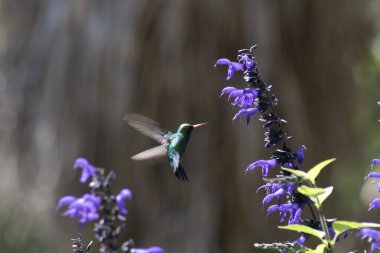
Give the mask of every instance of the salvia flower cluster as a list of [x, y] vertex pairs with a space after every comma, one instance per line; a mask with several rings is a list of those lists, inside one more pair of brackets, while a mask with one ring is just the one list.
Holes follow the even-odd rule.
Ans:
[[[255, 247], [283, 252], [333, 252], [335, 243], [339, 241], [341, 235], [347, 236], [350, 229], [360, 229], [360, 237], [368, 239], [371, 243], [371, 252], [380, 249], [380, 232], [372, 228], [379, 228], [380, 224], [370, 223], [362, 223], [332, 219], [328, 219], [323, 215], [322, 204], [333, 191], [333, 187], [319, 188], [316, 184], [316, 179], [321, 170], [336, 159], [331, 159], [321, 162], [306, 172], [301, 169], [304, 158], [305, 145], [302, 145], [294, 152], [287, 143], [292, 137], [287, 135], [283, 126], [288, 122], [284, 119], [279, 117], [275, 110], [278, 100], [271, 90], [271, 86], [267, 85], [261, 78], [253, 52], [256, 46], [249, 49], [243, 49], [238, 51], [237, 61], [232, 61], [224, 58], [217, 61], [215, 65], [228, 65], [227, 80], [231, 79], [237, 71], [243, 72], [245, 85], [243, 88], [229, 86], [222, 89], [221, 96], [226, 95], [233, 107], [238, 107], [238, 111], [234, 114], [233, 121], [243, 116], [248, 126], [253, 115], [258, 115], [258, 119], [262, 122], [265, 130], [264, 148], [271, 148], [272, 155], [266, 159], [255, 161], [246, 168], [246, 173], [261, 167], [263, 179], [266, 183], [257, 190], [266, 189], [266, 195], [261, 203], [267, 207], [267, 215], [278, 211], [280, 215], [280, 222], [285, 222], [289, 224], [280, 228], [300, 232], [300, 237], [292, 242], [261, 244], [255, 244]], [[310, 236], [317, 237], [321, 242], [314, 251], [303, 245]], [[369, 210], [380, 207], [380, 198], [374, 200], [370, 205]], [[311, 218], [302, 217], [305, 206], [310, 208]], [[268, 177], [274, 167], [280, 167], [279, 172], [273, 178]], [[367, 177], [380, 180], [380, 173], [372, 172]], [[380, 159], [375, 159], [372, 164], [380, 164]]]
[[[90, 192], [85, 194], [81, 197], [77, 197], [69, 195], [61, 198], [58, 203], [57, 208], [59, 209], [66, 205], [66, 209], [62, 215], [72, 218], [78, 219], [81, 226], [89, 222], [94, 222], [94, 228], [95, 236], [100, 244], [100, 252], [105, 253], [114, 253], [118, 252], [133, 253], [164, 253], [161, 247], [139, 248], [134, 248], [132, 239], [128, 240], [122, 243], [119, 242], [120, 234], [126, 230], [126, 215], [128, 211], [126, 207], [126, 200], [132, 199], [132, 194], [130, 190], [126, 188], [122, 189], [116, 196], [110, 191], [111, 183], [116, 177], [115, 173], [111, 171], [107, 175], [104, 169], [93, 166], [85, 158], [77, 158], [74, 164], [74, 169], [81, 169], [80, 183], [85, 183], [89, 181]], [[80, 238], [72, 240], [74, 252], [88, 252], [91, 244], [86, 247]]]
[[[379, 252], [380, 248], [380, 231], [375, 229], [368, 228], [364, 228], [360, 230], [359, 235], [360, 235], [362, 239], [367, 239], [371, 244], [371, 252], [378, 250]], [[371, 172], [367, 175], [366, 180], [367, 178], [371, 178], [374, 180], [379, 180], [379, 186], [376, 192], [380, 192], [380, 172]], [[369, 208], [368, 211], [373, 210], [371, 209], [376, 209], [380, 208], [380, 198], [376, 198], [369, 204]], [[371, 168], [373, 169], [375, 165], [380, 165], [380, 159], [373, 159], [372, 161]]]
[[[217, 61], [215, 65], [228, 65], [228, 69], [227, 80], [231, 79], [236, 71], [242, 71], [244, 75], [243, 79], [247, 85], [241, 89], [229, 86], [222, 89], [221, 95], [228, 94], [228, 102], [233, 98], [232, 105], [240, 107], [238, 111], [233, 118], [234, 120], [243, 115], [248, 125], [252, 116], [258, 114], [265, 130], [265, 148], [273, 148], [272, 156], [268, 159], [255, 161], [247, 167], [246, 172], [252, 171], [256, 168], [262, 168], [262, 177], [266, 180], [272, 168], [282, 166], [290, 168], [298, 169], [303, 162], [306, 145], [301, 145], [294, 153], [287, 143], [288, 138], [282, 126], [288, 122], [284, 119], [279, 117], [275, 110], [278, 100], [276, 96], [271, 92], [271, 86], [267, 85], [262, 79], [258, 70], [258, 65], [253, 54], [253, 50], [257, 47], [254, 46], [249, 49], [238, 50], [237, 63], [224, 58]], [[268, 215], [277, 211], [280, 213], [281, 221], [285, 221], [287, 216], [289, 225], [295, 223], [299, 224], [302, 222], [301, 218], [302, 210], [307, 203], [307, 199], [296, 193], [294, 181], [287, 180], [286, 176], [290, 176], [290, 172], [282, 171], [276, 182], [270, 180], [260, 188], [266, 189], [267, 195], [263, 201], [263, 205], [269, 204], [272, 200], [276, 201], [276, 204], [269, 206], [267, 210]]]

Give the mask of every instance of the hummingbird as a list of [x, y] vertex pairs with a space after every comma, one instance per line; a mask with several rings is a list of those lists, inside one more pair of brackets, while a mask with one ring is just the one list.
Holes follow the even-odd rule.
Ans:
[[188, 123], [181, 124], [176, 132], [167, 131], [159, 127], [158, 123], [140, 114], [128, 114], [123, 118], [130, 126], [161, 144], [159, 146], [148, 149], [131, 157], [132, 160], [146, 160], [158, 157], [167, 157], [175, 175], [179, 179], [186, 182], [189, 181], [188, 177], [180, 162], [180, 160], [185, 151], [193, 129], [201, 127], [207, 124], [207, 122], [193, 125]]

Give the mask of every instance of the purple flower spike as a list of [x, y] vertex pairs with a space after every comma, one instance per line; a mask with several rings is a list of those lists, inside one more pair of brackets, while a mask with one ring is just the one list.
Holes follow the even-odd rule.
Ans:
[[223, 59], [219, 59], [214, 66], [215, 68], [218, 65], [227, 65], [229, 66], [228, 71], [227, 78], [226, 78], [227, 80], [231, 79], [234, 74], [235, 71], [239, 71], [244, 70], [244, 66], [245, 67], [243, 64], [237, 62], [233, 62], [225, 58], [221, 58]]
[[269, 160], [260, 160], [253, 163], [248, 166], [246, 170], [246, 174], [248, 171], [252, 171], [254, 168], [258, 167], [262, 167], [262, 175], [263, 177], [267, 177], [271, 168], [275, 167], [278, 163], [279, 162], [275, 159], [271, 159]]
[[300, 164], [301, 165], [303, 161], [304, 157], [303, 153], [306, 149], [306, 146], [305, 145], [301, 145], [296, 152], [296, 155], [298, 164]]
[[380, 208], [380, 199], [378, 198], [376, 199], [375, 199], [370, 203], [369, 207], [368, 211], [369, 210]]
[[88, 162], [88, 160], [84, 158], [78, 158], [75, 160], [74, 167], [75, 169], [79, 169], [78, 168], [82, 169], [82, 172], [80, 180], [81, 183], [85, 183], [90, 177], [96, 174], [96, 168]]
[[64, 205], [68, 205], [67, 210], [63, 214], [64, 216], [68, 216], [72, 218], [79, 218], [80, 225], [81, 224], [98, 219], [99, 216], [98, 211], [101, 201], [99, 197], [94, 196], [90, 194], [86, 194], [81, 198], [77, 198], [70, 196], [66, 196], [61, 198], [58, 205], [58, 208]]
[[145, 248], [147, 249], [139, 248], [132, 248], [130, 252], [133, 253], [164, 253], [164, 250], [162, 248], [155, 246], [156, 247]]
[[117, 194], [116, 201], [118, 206], [121, 213], [126, 214], [128, 213], [128, 211], [125, 206], [125, 201], [126, 199], [130, 199], [132, 198], [132, 194], [130, 190], [128, 189], [122, 189], [118, 195]]
[[371, 252], [373, 252], [380, 249], [380, 231], [374, 230], [376, 229], [366, 228], [361, 228], [359, 234], [360, 235], [362, 240], [367, 238], [367, 241], [371, 243]]

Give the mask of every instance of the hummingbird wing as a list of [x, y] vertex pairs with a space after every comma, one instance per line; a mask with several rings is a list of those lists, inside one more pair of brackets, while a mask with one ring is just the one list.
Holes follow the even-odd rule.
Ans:
[[169, 132], [165, 130], [164, 130], [159, 127], [158, 123], [142, 115], [136, 114], [128, 114], [124, 116], [124, 120], [131, 126], [143, 134], [155, 140], [161, 144], [168, 144], [168, 139], [164, 136]]
[[132, 160], [134, 160], [138, 161], [152, 159], [166, 156], [167, 154], [167, 149], [162, 145], [155, 147], [144, 151], [137, 154], [131, 157]]
[[172, 152], [172, 155], [170, 161], [171, 165], [173, 168], [175, 176], [179, 179], [183, 181], [188, 182], [189, 180], [187, 175], [185, 171], [180, 163], [180, 156], [178, 152]]

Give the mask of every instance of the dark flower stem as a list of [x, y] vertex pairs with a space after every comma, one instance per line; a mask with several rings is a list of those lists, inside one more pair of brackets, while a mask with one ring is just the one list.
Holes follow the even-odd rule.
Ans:
[[331, 245], [331, 238], [330, 233], [328, 229], [326, 218], [324, 214], [322, 209], [322, 205], [320, 204], [318, 198], [317, 200], [319, 207], [317, 210], [318, 210], [320, 224], [322, 228], [322, 229], [325, 233], [325, 238], [328, 243], [327, 249], [326, 249], [328, 253], [333, 253], [333, 245]]
[[101, 198], [101, 204], [99, 208], [99, 216], [100, 218], [97, 223], [94, 224], [94, 230], [96, 233], [96, 239], [100, 242], [101, 246], [101, 252], [108, 253], [115, 252], [120, 246], [118, 240], [119, 235], [125, 228], [125, 217], [119, 213], [119, 211], [115, 202], [115, 197], [110, 190], [110, 182], [115, 178], [115, 174], [112, 171], [105, 176], [105, 173], [103, 169], [97, 168], [97, 173], [92, 178], [92, 180], [89, 185], [92, 189], [92, 193], [96, 196]]

